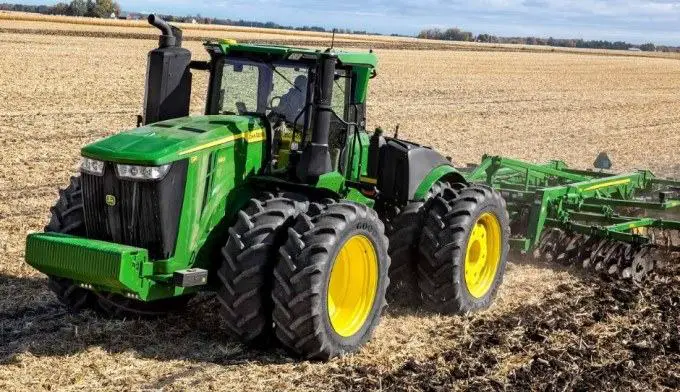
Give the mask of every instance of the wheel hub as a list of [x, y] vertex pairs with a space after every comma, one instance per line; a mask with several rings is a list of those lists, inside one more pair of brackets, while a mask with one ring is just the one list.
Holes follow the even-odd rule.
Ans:
[[466, 285], [468, 290], [473, 297], [480, 298], [487, 294], [493, 284], [500, 261], [501, 255], [501, 241], [502, 241], [500, 224], [497, 217], [490, 213], [484, 213], [477, 221], [471, 231], [467, 246], [464, 269]]
[[355, 334], [362, 328], [371, 312], [377, 291], [378, 275], [378, 262], [377, 253], [372, 242], [365, 235], [354, 235], [347, 240], [340, 249], [334, 261], [330, 275], [327, 299], [328, 312], [331, 324], [336, 333], [344, 337], [349, 337]]

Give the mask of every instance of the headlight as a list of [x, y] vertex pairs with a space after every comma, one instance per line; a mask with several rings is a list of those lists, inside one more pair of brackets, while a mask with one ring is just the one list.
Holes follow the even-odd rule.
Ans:
[[88, 158], [83, 158], [81, 164], [80, 170], [82, 172], [98, 176], [102, 176], [104, 172], [104, 162]]
[[172, 164], [168, 164], [161, 166], [145, 166], [129, 165], [117, 164], [116, 169], [118, 177], [126, 179], [137, 180], [158, 180], [164, 177], [168, 172]]

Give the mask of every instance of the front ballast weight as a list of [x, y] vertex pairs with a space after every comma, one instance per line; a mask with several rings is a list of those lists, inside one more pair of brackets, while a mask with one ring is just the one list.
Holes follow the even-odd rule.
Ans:
[[497, 156], [486, 156], [480, 165], [464, 173], [469, 182], [484, 182], [500, 191], [506, 200], [513, 230], [512, 248], [532, 255], [536, 258], [568, 265], [576, 265], [610, 278], [640, 282], [648, 279], [659, 264], [674, 257], [680, 250], [680, 221], [672, 220], [673, 214], [680, 217], [680, 181], [660, 178], [645, 170], [622, 174], [613, 174], [609, 172], [571, 169], [562, 161], [552, 161], [545, 164], [534, 164]]

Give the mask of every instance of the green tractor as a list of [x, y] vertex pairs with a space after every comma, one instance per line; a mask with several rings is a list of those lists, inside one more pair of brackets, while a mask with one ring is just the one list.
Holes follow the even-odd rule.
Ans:
[[[88, 308], [113, 317], [145, 317], [181, 310], [198, 291], [215, 291], [228, 332], [243, 343], [260, 344], [276, 339], [293, 353], [306, 358], [326, 359], [356, 350], [371, 338], [386, 305], [385, 297], [391, 277], [416, 275], [423, 298], [441, 311], [460, 314], [489, 307], [501, 283], [509, 247], [509, 217], [501, 193], [483, 185], [470, 185], [445, 157], [430, 148], [365, 130], [368, 82], [377, 75], [375, 53], [309, 50], [277, 46], [250, 45], [227, 41], [205, 43], [210, 61], [191, 61], [191, 52], [181, 47], [182, 31], [151, 15], [148, 21], [162, 31], [158, 48], [149, 52], [144, 110], [137, 127], [83, 147], [81, 171], [60, 194], [44, 232], [27, 236], [26, 261], [49, 277], [49, 285], [61, 302], [73, 311]], [[205, 116], [188, 116], [193, 72], [208, 72], [209, 78]]]

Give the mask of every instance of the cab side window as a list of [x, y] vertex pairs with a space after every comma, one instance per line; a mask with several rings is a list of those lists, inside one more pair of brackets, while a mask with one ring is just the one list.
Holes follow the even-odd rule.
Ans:
[[225, 64], [222, 77], [219, 105], [220, 113], [231, 114], [239, 114], [245, 112], [254, 112], [259, 110], [258, 99], [258, 90], [260, 71], [258, 66], [246, 64]]
[[339, 70], [336, 74], [336, 79], [334, 82], [332, 99], [331, 104], [333, 110], [337, 116], [332, 116], [331, 119], [329, 137], [329, 145], [332, 163], [335, 170], [339, 170], [341, 163], [343, 150], [346, 144], [348, 127], [342, 122], [347, 120], [347, 108], [349, 100], [350, 87], [349, 78], [350, 73], [344, 70]]
[[[346, 72], [343, 71], [337, 74], [333, 91], [332, 102], [332, 107], [335, 112], [338, 116], [344, 120], [346, 120], [346, 109], [348, 101], [348, 97], [349, 89], [347, 88], [349, 84], [347, 83], [349, 79]], [[334, 120], [338, 119], [331, 119]]]

